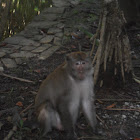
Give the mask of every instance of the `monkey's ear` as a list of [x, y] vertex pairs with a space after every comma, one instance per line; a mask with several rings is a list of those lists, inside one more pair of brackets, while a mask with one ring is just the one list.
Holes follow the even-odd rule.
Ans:
[[71, 59], [71, 58], [70, 54], [66, 54], [65, 56], [65, 60], [68, 61], [72, 60]]

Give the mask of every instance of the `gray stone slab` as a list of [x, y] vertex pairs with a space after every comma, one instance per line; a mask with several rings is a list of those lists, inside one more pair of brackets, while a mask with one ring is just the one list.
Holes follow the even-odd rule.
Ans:
[[36, 46], [25, 46], [21, 48], [22, 49], [20, 50], [29, 51], [33, 50], [37, 48]]
[[53, 43], [55, 45], [61, 45], [62, 43], [61, 44], [62, 40], [58, 37], [55, 37]]
[[16, 65], [17, 64], [22, 64], [22, 62], [23, 62], [21, 58], [15, 58]]
[[44, 13], [51, 13], [60, 14], [64, 13], [65, 8], [63, 7], [59, 8], [53, 7], [48, 7], [50, 8], [46, 8], [43, 12]]
[[39, 58], [40, 60], [44, 60], [48, 58], [50, 56], [61, 47], [59, 46], [54, 46], [45, 51], [40, 54]]
[[40, 42], [41, 43], [46, 44], [52, 42], [53, 38], [54, 40], [54, 35], [47, 35], [47, 36], [41, 39]]
[[60, 33], [56, 33], [55, 36], [61, 38], [63, 37], [63, 33], [61, 31]]
[[28, 45], [29, 47], [29, 45], [36, 46], [36, 47], [40, 46], [40, 43], [38, 43], [30, 39], [28, 39], [24, 38], [24, 39], [20, 41], [19, 45], [23, 45], [24, 46]]
[[46, 35], [35, 35], [33, 39], [33, 40], [38, 41], [39, 41]]
[[17, 67], [17, 66], [16, 62], [12, 59], [8, 58], [2, 58], [1, 60], [4, 65], [5, 65], [5, 67], [9, 68], [13, 68]]
[[32, 51], [34, 53], [40, 53], [46, 50], [48, 48], [46, 48], [42, 46], [40, 47], [39, 47]]
[[6, 55], [6, 53], [4, 52], [0, 52], [0, 58]]
[[43, 45], [39, 47], [32, 51], [34, 53], [39, 53], [44, 51], [48, 49], [53, 45], [49, 44], [43, 44]]
[[3, 41], [6, 43], [11, 44], [15, 44], [16, 45], [20, 43], [20, 41], [24, 38], [22, 37], [18, 37], [15, 36], [7, 38]]
[[58, 8], [62, 7], [66, 7], [71, 5], [70, 4], [68, 1], [64, 0], [52, 0], [53, 4], [55, 7], [60, 7]]
[[13, 58], [28, 58], [35, 57], [37, 55], [30, 52], [25, 51], [21, 51], [18, 53], [14, 53], [9, 55]]
[[39, 28], [39, 29], [52, 27], [52, 26], [57, 24], [59, 22], [55, 21], [41, 21], [43, 22], [39, 21], [41, 22], [33, 22], [29, 24], [28, 24], [26, 28], [28, 29], [29, 28]]
[[7, 48], [17, 50], [23, 46], [19, 45], [16, 45], [8, 44], [4, 47]]
[[35, 17], [33, 21], [47, 21], [45, 20], [49, 21], [53, 21], [57, 20], [58, 16], [57, 14], [48, 13], [46, 14], [47, 13], [43, 14], [43, 13]]
[[51, 35], [61, 32], [62, 32], [62, 29], [58, 28], [50, 28], [47, 33], [47, 34], [51, 34], [49, 35], [53, 34]]
[[80, 0], [69, 0], [70, 3], [75, 6], [79, 4], [80, 2]]
[[13, 53], [15, 50], [7, 48], [2, 48], [1, 47], [0, 52], [5, 52], [6, 54]]
[[4, 40], [5, 43], [17, 45], [30, 45], [39, 46], [40, 44], [32, 40], [24, 38], [25, 37], [19, 36], [15, 36], [7, 38]]
[[58, 28], [63, 29], [65, 26], [65, 24], [61, 23], [56, 24], [58, 25], [54, 25]]

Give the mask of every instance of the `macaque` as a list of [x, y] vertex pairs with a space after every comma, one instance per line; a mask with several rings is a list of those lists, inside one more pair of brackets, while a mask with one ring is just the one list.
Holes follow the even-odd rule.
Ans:
[[93, 73], [93, 69], [90, 57], [85, 53], [81, 52], [75, 52], [68, 54], [66, 57], [66, 62], [61, 65], [45, 79], [41, 85], [38, 93], [35, 100], [35, 105], [38, 113], [37, 114], [38, 120], [41, 125], [42, 126], [44, 131], [44, 135], [48, 132], [52, 130], [52, 128], [56, 128], [59, 130], [63, 130], [63, 129], [71, 135], [74, 131], [75, 124], [77, 120], [78, 114], [80, 109], [82, 109], [83, 113], [93, 129], [94, 131], [97, 122], [96, 119], [96, 115], [94, 103], [94, 96]]

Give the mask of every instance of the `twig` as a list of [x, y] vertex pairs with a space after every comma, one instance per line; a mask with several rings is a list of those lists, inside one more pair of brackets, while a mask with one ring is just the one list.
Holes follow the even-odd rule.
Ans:
[[6, 74], [5, 74], [1, 72], [0, 71], [0, 75], [13, 79], [14, 79], [24, 82], [30, 83], [34, 83], [34, 82], [26, 79], [20, 78]]
[[125, 102], [140, 102], [140, 100], [136, 100], [128, 99], [97, 99], [95, 100], [104, 101], [112, 101]]
[[79, 137], [78, 140], [83, 139], [89, 139], [100, 140], [104, 140], [106, 138], [99, 136], [94, 136], [90, 137], [86, 136], [88, 137]]
[[139, 84], [140, 84], [140, 80], [133, 77], [134, 81], [138, 83]]
[[105, 110], [109, 110], [120, 111], [139, 111], [140, 113], [140, 108], [136, 109], [125, 109], [115, 108], [111, 108], [109, 109], [105, 108]]
[[16, 127], [15, 124], [8, 134], [4, 139], [5, 140], [9, 140], [17, 129], [17, 125]]
[[32, 107], [33, 103], [31, 104], [25, 108], [25, 109], [20, 112], [21, 115], [23, 113]]
[[100, 117], [96, 114], [97, 119], [101, 122], [102, 122], [102, 125], [103, 123], [106, 128], [107, 130], [108, 128], [108, 127]]

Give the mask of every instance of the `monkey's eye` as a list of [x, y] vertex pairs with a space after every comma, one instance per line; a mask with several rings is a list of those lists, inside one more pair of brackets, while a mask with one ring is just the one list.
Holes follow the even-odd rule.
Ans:
[[74, 64], [78, 65], [80, 64], [80, 63], [79, 61]]
[[85, 61], [83, 61], [82, 64], [85, 64]]

